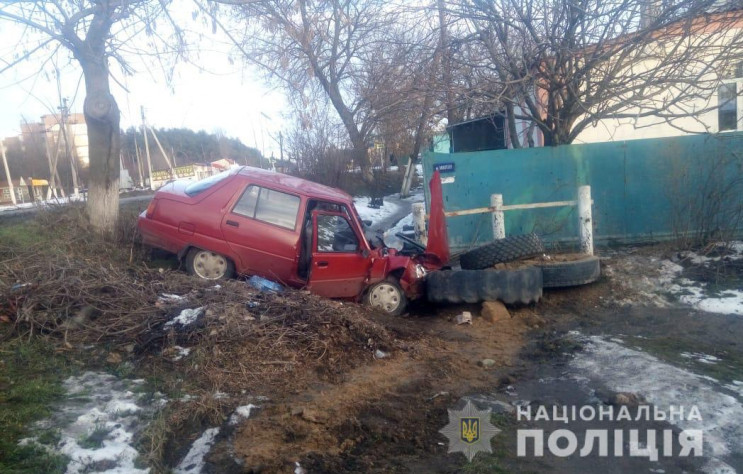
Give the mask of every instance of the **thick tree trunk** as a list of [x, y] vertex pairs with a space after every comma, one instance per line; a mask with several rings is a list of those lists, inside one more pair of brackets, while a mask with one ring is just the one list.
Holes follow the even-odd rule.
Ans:
[[110, 93], [108, 73], [104, 57], [93, 61], [81, 61], [85, 78], [86, 92], [84, 111], [87, 126], [89, 153], [90, 160], [87, 211], [92, 226], [101, 235], [110, 236], [115, 232], [119, 210], [119, 184], [120, 166], [119, 162], [120, 146], [120, 114], [116, 101]]

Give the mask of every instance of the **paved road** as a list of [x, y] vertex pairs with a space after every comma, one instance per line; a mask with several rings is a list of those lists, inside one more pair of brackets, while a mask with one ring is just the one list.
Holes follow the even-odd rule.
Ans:
[[[21, 219], [32, 216], [41, 209], [44, 207], [37, 206], [37, 207], [22, 208], [16, 209], [9, 209], [0, 211], [0, 224], [4, 221], [11, 220]], [[121, 206], [126, 204], [135, 202], [148, 201], [153, 197], [150, 193], [145, 195], [142, 195], [126, 197], [121, 197], [119, 202]]]

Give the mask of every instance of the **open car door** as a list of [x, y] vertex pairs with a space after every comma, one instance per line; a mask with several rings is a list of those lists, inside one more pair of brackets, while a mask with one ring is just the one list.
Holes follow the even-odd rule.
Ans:
[[313, 233], [311, 249], [312, 255], [309, 283], [309, 288], [312, 292], [321, 296], [332, 298], [348, 298], [355, 297], [361, 293], [371, 265], [368, 255], [368, 250], [363, 247], [362, 241], [345, 215], [338, 213], [315, 211], [312, 217], [312, 229]]

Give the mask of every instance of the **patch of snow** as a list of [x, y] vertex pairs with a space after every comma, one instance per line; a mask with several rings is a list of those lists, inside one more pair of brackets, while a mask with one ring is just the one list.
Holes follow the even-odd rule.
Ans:
[[19, 203], [15, 205], [4, 205], [0, 206], [0, 212], [34, 208], [44, 208], [52, 206], [67, 204], [71, 202], [75, 202], [84, 201], [86, 197], [82, 194], [76, 195], [78, 196], [73, 195], [63, 198], [53, 198], [49, 200], [39, 201], [32, 201], [23, 203]]
[[158, 298], [158, 303], [178, 303], [186, 300], [186, 298], [185, 297], [173, 294], [161, 294]]
[[240, 406], [236, 408], [234, 412], [231, 416], [229, 420], [229, 425], [235, 425], [245, 419], [249, 418], [252, 410], [259, 408], [258, 406], [251, 404], [247, 404], [249, 405]]
[[382, 220], [387, 218], [397, 212], [399, 208], [399, 204], [384, 199], [384, 205], [377, 209], [368, 207], [369, 201], [370, 198], [364, 197], [354, 197], [354, 205], [359, 215], [362, 220], [371, 220], [375, 224]]
[[383, 233], [385, 237], [389, 236], [393, 236], [397, 233], [403, 232], [404, 226], [413, 226], [414, 224], [413, 217], [412, 213], [411, 213], [401, 219], [395, 226], [388, 230]]
[[215, 439], [219, 432], [219, 428], [209, 428], [193, 443], [188, 453], [178, 465], [174, 471], [177, 474], [197, 474], [202, 472], [205, 466], [204, 458], [214, 444]]
[[204, 308], [202, 306], [197, 308], [191, 309], [187, 308], [182, 310], [177, 317], [167, 322], [164, 326], [164, 328], [167, 328], [177, 324], [181, 326], [187, 326], [195, 322], [198, 318], [203, 312]]
[[191, 348], [186, 348], [179, 346], [174, 346], [174, 348], [177, 352], [177, 353], [173, 358], [172, 360], [175, 361], [181, 360], [182, 358], [186, 357], [190, 354], [191, 350]]
[[681, 352], [681, 357], [689, 359], [693, 359], [699, 362], [707, 364], [715, 364], [721, 360], [721, 359], [711, 355], [701, 353], [697, 353]]
[[144, 427], [143, 421], [164, 399], [153, 400], [150, 405], [138, 405], [138, 395], [129, 389], [141, 385], [144, 381], [121, 380], [110, 374], [91, 372], [87, 372], [81, 375], [68, 378], [63, 384], [68, 395], [67, 399], [58, 406], [51, 417], [38, 423], [38, 427], [58, 429], [60, 434], [60, 441], [50, 449], [65, 455], [70, 459], [66, 470], [67, 474], [101, 472], [143, 474], [148, 473], [150, 469], [139, 469], [134, 466], [139, 454], [133, 445], [134, 435]]
[[601, 381], [610, 389], [619, 392], [627, 392], [640, 394], [649, 402], [667, 411], [671, 405], [685, 407], [686, 419], [692, 406], [697, 406], [703, 420], [679, 420], [675, 418], [668, 421], [682, 429], [697, 429], [703, 431], [705, 456], [711, 458], [707, 468], [715, 472], [727, 466], [720, 458], [734, 452], [740, 454], [740, 441], [743, 437], [743, 406], [738, 398], [722, 393], [720, 383], [711, 377], [704, 377], [664, 362], [646, 353], [634, 350], [596, 336], [586, 338], [588, 342], [583, 351], [575, 356], [571, 364], [579, 373]]
[[295, 467], [294, 474], [307, 474], [307, 471], [301, 466], [299, 462], [295, 462]]

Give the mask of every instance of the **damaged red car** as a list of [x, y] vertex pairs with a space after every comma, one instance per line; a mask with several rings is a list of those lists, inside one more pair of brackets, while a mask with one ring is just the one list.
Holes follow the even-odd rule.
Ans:
[[[188, 272], [203, 279], [214, 280], [240, 275], [257, 275], [296, 288], [303, 288], [325, 297], [363, 301], [390, 314], [398, 315], [404, 312], [408, 302], [424, 295], [423, 280], [426, 274], [447, 264], [449, 256], [443, 210], [440, 199], [433, 199], [427, 247], [412, 242], [417, 251], [402, 252], [385, 246], [378, 237], [368, 240], [351, 196], [343, 191], [291, 176], [251, 167], [240, 167], [195, 182], [175, 181], [158, 190], [146, 210], [139, 216], [138, 225], [145, 244], [174, 253], [183, 261]], [[433, 178], [433, 194], [440, 197], [440, 179]]]

